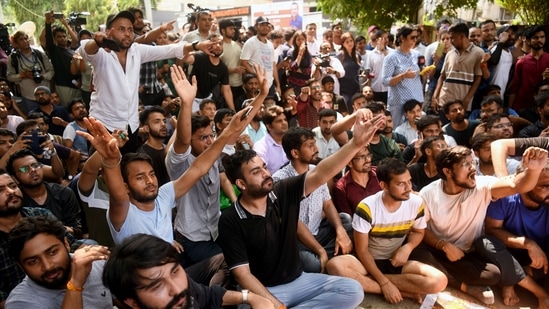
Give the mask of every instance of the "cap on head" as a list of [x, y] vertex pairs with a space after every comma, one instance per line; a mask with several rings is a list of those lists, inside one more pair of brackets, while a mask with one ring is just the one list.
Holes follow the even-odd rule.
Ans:
[[370, 33], [376, 30], [379, 30], [379, 27], [375, 25], [371, 25], [368, 29], [368, 33]]
[[51, 94], [51, 90], [46, 86], [39, 86], [34, 89], [34, 93], [36, 93], [36, 92], [41, 90], [42, 91], [48, 94]]
[[497, 30], [497, 35], [498, 37], [501, 33], [506, 32], [510, 29], [514, 32], [517, 32], [518, 28], [518, 26], [514, 25], [508, 25], [506, 24]]
[[256, 23], [254, 24], [258, 25], [264, 23], [270, 24], [269, 19], [267, 17], [261, 16], [256, 19]]
[[336, 25], [342, 26], [342, 20], [340, 19], [336, 19], [332, 22], [331, 26], [332, 30], [335, 26], [338, 26]]
[[83, 29], [79, 31], [78, 35], [78, 39], [80, 40], [83, 34], [84, 35], [89, 35], [87, 36], [93, 37], [92, 33], [89, 30]]
[[133, 25], [134, 21], [135, 23], [135, 18], [134, 14], [129, 11], [125, 10], [126, 11], [121, 11], [115, 14], [112, 14], [108, 16], [106, 24], [107, 29], [111, 28], [112, 24], [116, 19], [122, 18], [129, 19]]

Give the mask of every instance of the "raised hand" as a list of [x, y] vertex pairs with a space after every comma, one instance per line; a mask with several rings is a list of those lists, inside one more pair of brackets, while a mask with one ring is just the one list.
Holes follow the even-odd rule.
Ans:
[[178, 95], [184, 103], [192, 103], [196, 96], [197, 90], [197, 85], [196, 76], [192, 76], [192, 85], [187, 78], [183, 70], [180, 66], [173, 65], [170, 70], [172, 82], [176, 91]]
[[522, 162], [528, 169], [535, 170], [541, 170], [546, 166], [548, 157], [548, 151], [544, 149], [537, 147], [529, 147], [523, 154]]
[[256, 73], [260, 86], [260, 92], [264, 94], [265, 95], [267, 95], [269, 91], [269, 86], [267, 80], [266, 72], [265, 68], [262, 67], [257, 64], [254, 64], [254, 69]]
[[119, 141], [105, 128], [101, 122], [92, 117], [84, 118], [83, 120], [87, 128], [88, 132], [76, 131], [77, 134], [87, 139], [101, 155], [104, 161], [108, 165], [113, 165], [120, 161], [121, 155], [118, 147]]
[[358, 110], [356, 113], [356, 117], [353, 132], [353, 140], [355, 144], [359, 147], [363, 147], [367, 146], [372, 139], [377, 130], [381, 129], [386, 123], [386, 119], [384, 115], [378, 115], [371, 119], [366, 119], [366, 113], [362, 110]]

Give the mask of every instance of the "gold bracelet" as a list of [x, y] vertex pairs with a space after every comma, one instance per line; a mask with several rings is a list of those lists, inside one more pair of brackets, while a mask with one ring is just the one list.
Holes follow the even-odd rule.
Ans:
[[82, 292], [84, 290], [83, 287], [80, 287], [80, 288], [73, 285], [71, 281], [68, 281], [66, 286], [67, 290], [71, 291]]

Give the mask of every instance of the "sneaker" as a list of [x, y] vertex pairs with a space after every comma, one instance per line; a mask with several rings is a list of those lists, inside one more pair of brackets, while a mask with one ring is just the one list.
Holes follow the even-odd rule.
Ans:
[[495, 300], [494, 294], [492, 290], [489, 286], [483, 286], [467, 285], [467, 290], [465, 293], [476, 298], [486, 305], [490, 305], [494, 304]]

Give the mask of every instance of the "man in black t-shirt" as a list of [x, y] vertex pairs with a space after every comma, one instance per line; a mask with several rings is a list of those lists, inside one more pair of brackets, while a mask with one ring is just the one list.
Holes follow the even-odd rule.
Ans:
[[241, 195], [237, 202], [223, 213], [219, 222], [219, 241], [227, 263], [239, 285], [271, 300], [277, 308], [300, 306], [314, 308], [321, 306], [331, 308], [355, 308], [363, 299], [362, 287], [356, 281], [320, 274], [303, 272], [297, 248], [297, 229], [300, 201], [343, 169], [345, 163], [350, 161], [358, 151], [367, 145], [376, 131], [386, 123], [383, 114], [366, 121], [364, 111], [358, 111], [354, 129], [355, 137], [337, 152], [320, 162], [316, 168], [304, 174], [282, 180], [275, 185], [265, 163], [255, 152], [250, 150], [238, 152], [223, 159], [227, 176], [241, 190]]
[[[211, 34], [208, 38], [213, 43], [211, 51], [212, 56], [199, 52], [195, 53], [184, 58], [184, 62], [193, 65], [190, 75], [196, 77], [198, 88], [197, 93], [193, 107], [193, 112], [198, 110], [199, 101], [208, 98], [218, 99], [218, 95], [222, 95], [228, 108], [235, 110], [231, 88], [229, 82], [229, 76], [228, 67], [221, 61], [220, 57], [223, 52], [223, 44], [222, 37], [218, 34]], [[217, 86], [220, 86], [220, 94], [214, 93]]]
[[160, 107], [154, 106], [144, 110], [144, 111], [140, 113], [140, 123], [143, 131], [147, 133], [147, 140], [138, 150], [138, 152], [145, 153], [151, 157], [155, 173], [158, 180], [158, 185], [161, 186], [170, 181], [170, 179], [166, 169], [165, 160], [167, 150], [163, 142], [167, 135], [167, 129], [166, 118], [164, 114], [166, 112]]
[[422, 157], [426, 159], [426, 163], [414, 163], [408, 167], [412, 178], [413, 190], [419, 192], [423, 187], [440, 178], [436, 166], [436, 158], [440, 152], [449, 147], [445, 141], [443, 136], [438, 135], [429, 137], [423, 140], [420, 149], [421, 149]]

